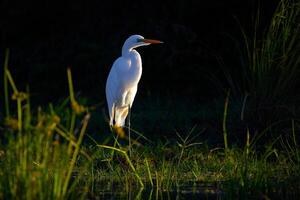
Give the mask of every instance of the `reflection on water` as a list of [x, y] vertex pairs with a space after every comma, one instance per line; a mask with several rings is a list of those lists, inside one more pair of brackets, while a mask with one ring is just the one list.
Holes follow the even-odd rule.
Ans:
[[175, 188], [168, 190], [160, 190], [154, 187], [154, 188], [149, 187], [143, 188], [131, 188], [112, 185], [109, 186], [109, 182], [104, 188], [102, 183], [101, 185], [97, 184], [95, 185], [93, 194], [87, 199], [99, 199], [122, 200], [132, 200], [130, 199], [139, 200], [196, 200], [203, 199], [207, 200], [240, 199], [260, 199], [264, 200], [275, 199], [285, 199], [294, 200], [299, 199], [299, 192], [283, 191], [274, 192], [274, 191], [269, 194], [253, 194], [245, 196], [245, 195], [234, 194], [231, 192], [221, 191], [217, 185], [209, 185], [201, 183], [185, 184], [179, 186]]
[[164, 191], [153, 189], [147, 189], [143, 188], [145, 189], [141, 189], [138, 191], [131, 191], [127, 193], [123, 192], [103, 192], [94, 197], [96, 199], [127, 200], [131, 199], [140, 200], [169, 200], [173, 199], [180, 200], [196, 200], [201, 199], [214, 200], [221, 199], [221, 195], [219, 194], [212, 194], [199, 192], [187, 191]]

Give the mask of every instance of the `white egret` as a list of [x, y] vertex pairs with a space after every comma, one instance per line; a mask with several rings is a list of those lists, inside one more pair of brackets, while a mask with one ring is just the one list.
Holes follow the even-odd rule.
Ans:
[[131, 35], [125, 42], [122, 48], [122, 56], [115, 60], [111, 68], [106, 84], [106, 95], [109, 113], [110, 119], [110, 126], [120, 127], [124, 127], [126, 118], [128, 115], [128, 126], [130, 132], [130, 110], [134, 100], [137, 90], [138, 84], [142, 74], [142, 62], [140, 54], [133, 48], [135, 48], [152, 44], [158, 44], [163, 42], [158, 40], [146, 39], [140, 35]]

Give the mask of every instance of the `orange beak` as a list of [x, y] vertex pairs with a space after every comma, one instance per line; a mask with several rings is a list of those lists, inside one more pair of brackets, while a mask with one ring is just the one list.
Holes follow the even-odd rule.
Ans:
[[139, 41], [146, 43], [154, 44], [158, 44], [163, 43], [162, 41], [151, 39], [142, 39]]

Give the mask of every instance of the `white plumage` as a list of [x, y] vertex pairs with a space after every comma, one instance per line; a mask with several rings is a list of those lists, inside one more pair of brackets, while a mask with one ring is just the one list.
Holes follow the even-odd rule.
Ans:
[[152, 43], [162, 43], [161, 41], [155, 40], [146, 39], [139, 35], [131, 35], [125, 42], [122, 48], [122, 56], [117, 59], [113, 64], [107, 79], [106, 86], [106, 95], [110, 118], [110, 125], [113, 126], [123, 127], [125, 124], [125, 120], [129, 112], [134, 100], [137, 91], [138, 83], [141, 77], [142, 73], [142, 61], [140, 55], [134, 48], [151, 44]]

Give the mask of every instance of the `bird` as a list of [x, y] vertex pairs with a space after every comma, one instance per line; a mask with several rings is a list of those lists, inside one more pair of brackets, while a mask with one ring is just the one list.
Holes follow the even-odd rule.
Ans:
[[127, 122], [130, 131], [130, 114], [132, 105], [138, 89], [138, 84], [140, 80], [142, 73], [142, 60], [140, 55], [135, 49], [135, 48], [152, 44], [159, 44], [164, 42], [160, 41], [161, 40], [147, 39], [140, 35], [132, 35], [128, 38], [127, 38], [122, 48], [121, 56], [114, 61], [109, 73], [106, 83], [106, 97], [109, 114], [109, 123], [111, 127], [124, 127], [126, 118], [128, 117]]

